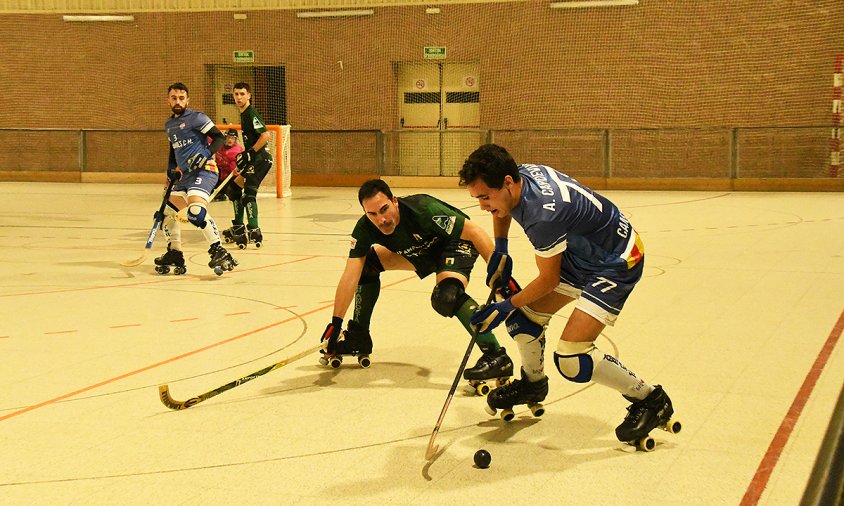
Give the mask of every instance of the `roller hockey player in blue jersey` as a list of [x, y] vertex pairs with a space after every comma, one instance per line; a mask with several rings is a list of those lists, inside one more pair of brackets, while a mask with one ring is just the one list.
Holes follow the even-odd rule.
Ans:
[[219, 276], [223, 271], [232, 270], [237, 263], [221, 245], [218, 229], [207, 209], [208, 201], [218, 179], [218, 170], [212, 154], [224, 144], [224, 136], [203, 112], [187, 108], [189, 100], [187, 87], [181, 83], [174, 83], [168, 87], [168, 104], [173, 114], [165, 123], [170, 149], [167, 173], [169, 179], [174, 182], [168, 205], [164, 214], [162, 227], [168, 240], [167, 251], [161, 256], [155, 259], [156, 271], [165, 275], [174, 266], [176, 274], [183, 274], [186, 270], [181, 244], [180, 222], [188, 223], [200, 229], [209, 244], [210, 266]]
[[524, 164], [519, 166], [502, 146], [487, 144], [479, 148], [468, 157], [459, 173], [460, 182], [479, 203], [482, 209], [492, 214], [496, 248], [488, 263], [488, 283], [505, 282], [511, 274], [512, 258], [508, 255], [507, 240], [511, 220], [515, 220], [523, 229], [535, 251], [538, 276], [512, 297], [481, 308], [471, 318], [480, 331], [489, 331], [505, 321], [507, 330], [518, 345], [522, 360], [521, 379], [492, 391], [487, 398], [488, 410], [492, 415], [499, 409], [508, 410], [511, 418], [513, 405], [526, 404], [533, 410], [539, 409], [548, 392], [548, 379], [544, 371], [545, 330], [552, 315], [574, 300], [576, 305], [563, 331], [554, 355], [556, 368], [563, 377], [575, 383], [595, 382], [618, 391], [631, 403], [624, 421], [616, 428], [616, 435], [621, 442], [640, 444], [655, 427], [665, 428], [674, 412], [671, 401], [661, 386], [647, 383], [621, 364], [618, 359], [598, 349], [594, 342], [607, 325], [613, 325], [631, 291], [642, 276], [645, 250], [639, 236], [630, 223], [612, 202], [571, 178], [547, 166]]

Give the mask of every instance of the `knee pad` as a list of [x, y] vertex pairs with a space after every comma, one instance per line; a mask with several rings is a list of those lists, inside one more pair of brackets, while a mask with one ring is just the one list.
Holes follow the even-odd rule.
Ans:
[[365, 262], [359, 283], [360, 284], [365, 284], [379, 281], [381, 272], [385, 270], [380, 261], [373, 247], [370, 249], [365, 258]]
[[558, 350], [554, 354], [554, 361], [558, 370], [565, 379], [577, 383], [586, 383], [591, 381], [594, 368], [594, 363], [592, 355], [597, 349], [592, 342], [570, 342], [561, 340], [558, 346]]
[[508, 333], [514, 341], [521, 342], [528, 342], [544, 338], [545, 329], [550, 318], [535, 312], [526, 307], [522, 307], [511, 313], [505, 321], [506, 328]]
[[441, 315], [447, 317], [453, 317], [457, 311], [469, 298], [461, 281], [453, 277], [449, 277], [437, 284], [434, 289], [431, 296], [431, 304], [434, 310]]
[[242, 196], [242, 188], [235, 183], [229, 182], [224, 189], [224, 194], [232, 201], [237, 201], [241, 200]]
[[207, 213], [205, 205], [198, 203], [193, 203], [188, 205], [187, 210], [187, 217], [189, 222], [201, 229], [204, 229], [207, 223], [206, 219]]

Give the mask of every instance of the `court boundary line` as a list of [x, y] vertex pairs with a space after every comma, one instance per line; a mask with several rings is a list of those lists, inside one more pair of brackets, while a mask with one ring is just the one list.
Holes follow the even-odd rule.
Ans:
[[740, 503], [741, 506], [753, 506], [758, 503], [767, 486], [768, 482], [789, 439], [815, 387], [817, 382], [844, 330], [844, 312], [843, 310], [808, 372], [789, 409], [782, 421], [758, 467]]

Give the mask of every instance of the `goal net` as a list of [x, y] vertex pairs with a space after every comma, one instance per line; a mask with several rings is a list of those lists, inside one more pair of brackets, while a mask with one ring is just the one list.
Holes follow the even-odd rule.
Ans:
[[[272, 167], [263, 180], [259, 188], [259, 194], [272, 194], [279, 198], [292, 196], [290, 169], [290, 135], [291, 127], [287, 125], [266, 125], [267, 130], [270, 134], [270, 140], [265, 148], [273, 159]], [[217, 128], [225, 134], [228, 130], [238, 130], [238, 143], [243, 146], [241, 130], [241, 124], [216, 124]]]

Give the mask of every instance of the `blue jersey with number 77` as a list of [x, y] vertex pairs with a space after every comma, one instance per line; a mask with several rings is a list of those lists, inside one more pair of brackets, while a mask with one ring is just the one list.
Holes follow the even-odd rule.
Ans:
[[631, 269], [643, 258], [644, 248], [632, 226], [617, 207], [610, 201], [572, 178], [549, 167], [541, 165], [524, 164], [519, 166], [519, 173], [523, 182], [520, 204], [510, 211], [513, 219], [521, 225], [534, 248], [537, 256], [552, 257], [565, 251], [581, 267], [596, 271], [610, 268]]

